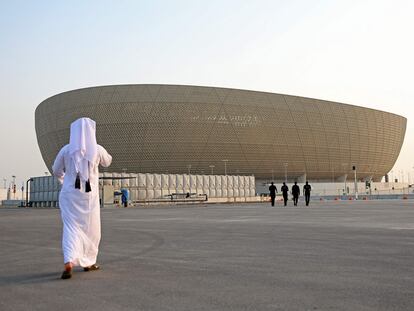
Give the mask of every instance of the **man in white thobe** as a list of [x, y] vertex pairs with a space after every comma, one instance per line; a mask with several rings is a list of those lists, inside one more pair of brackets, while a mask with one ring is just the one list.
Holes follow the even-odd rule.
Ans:
[[112, 163], [112, 158], [105, 149], [96, 143], [96, 122], [88, 118], [81, 118], [71, 123], [70, 134], [70, 142], [61, 149], [56, 158], [52, 168], [54, 174], [63, 185], [59, 197], [59, 204], [63, 225], [62, 245], [64, 258], [65, 269], [62, 275], [63, 280], [72, 277], [72, 267], [77, 266], [82, 266], [86, 272], [100, 269], [96, 262], [101, 233], [99, 194], [99, 178], [98, 165], [107, 167]]

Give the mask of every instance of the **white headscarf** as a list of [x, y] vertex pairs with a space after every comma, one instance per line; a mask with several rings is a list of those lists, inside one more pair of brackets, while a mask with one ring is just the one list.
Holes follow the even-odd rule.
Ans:
[[81, 118], [74, 121], [71, 125], [70, 133], [69, 152], [69, 156], [73, 159], [76, 171], [79, 173], [81, 179], [85, 181], [89, 179], [89, 163], [94, 163], [98, 154], [96, 138], [96, 122], [88, 118]]

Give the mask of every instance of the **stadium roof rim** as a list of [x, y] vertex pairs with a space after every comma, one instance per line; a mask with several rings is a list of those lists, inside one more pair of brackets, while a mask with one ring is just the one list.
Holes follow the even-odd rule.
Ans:
[[397, 116], [403, 118], [407, 120], [404, 116], [391, 112], [383, 110], [362, 106], [340, 102], [329, 100], [297, 95], [278, 93], [267, 91], [263, 91], [247, 89], [227, 87], [209, 86], [202, 85], [184, 84], [173, 84], [151, 83], [137, 83], [135, 84], [129, 83], [125, 84], [112, 84], [98, 85], [79, 88], [61, 92], [47, 98], [40, 103], [38, 107], [40, 106], [40, 104], [53, 98], [64, 94], [82, 90], [92, 89], [96, 88], [115, 87], [141, 86], [161, 86], [184, 87], [207, 88], [211, 88], [229, 90], [242, 91], [254, 93], [263, 93], [275, 95], [287, 96], [294, 97], [298, 97], [306, 99], [322, 101], [322, 102], [339, 104], [354, 107], [361, 107], [374, 111], [378, 111], [386, 113]]

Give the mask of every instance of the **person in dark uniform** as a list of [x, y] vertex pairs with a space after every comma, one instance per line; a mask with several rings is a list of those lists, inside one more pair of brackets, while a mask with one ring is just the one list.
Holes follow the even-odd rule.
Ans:
[[300, 190], [299, 186], [298, 186], [296, 181], [295, 181], [293, 186], [292, 187], [292, 191], [294, 206], [297, 206], [298, 200], [298, 198], [300, 194]]
[[289, 189], [285, 182], [283, 182], [283, 187], [282, 185], [281, 189], [283, 196], [284, 202], [284, 206], [287, 206], [288, 197], [288, 193]]
[[305, 196], [306, 206], [309, 206], [310, 197], [311, 189], [311, 184], [310, 186], [307, 180], [306, 183], [303, 188], [304, 194]]
[[276, 194], [277, 193], [277, 189], [273, 182], [271, 182], [271, 186], [270, 184], [269, 188], [271, 200], [271, 206], [274, 206]]

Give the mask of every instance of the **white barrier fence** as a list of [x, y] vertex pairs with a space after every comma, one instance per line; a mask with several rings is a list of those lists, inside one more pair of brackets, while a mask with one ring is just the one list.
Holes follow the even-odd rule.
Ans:
[[[235, 198], [252, 197], [256, 195], [255, 182], [255, 176], [217, 175], [198, 175], [176, 174], [126, 173], [109, 173], [105, 172], [100, 174], [100, 189], [103, 186], [112, 186], [114, 191], [118, 191], [123, 188], [129, 191], [131, 201], [139, 201], [163, 199], [175, 194], [186, 194], [207, 195], [208, 198]], [[61, 186], [55, 177], [51, 176], [43, 176], [41, 177], [34, 177], [30, 185], [30, 195], [29, 200], [35, 206], [44, 206], [50, 207], [57, 206], [58, 197]]]

